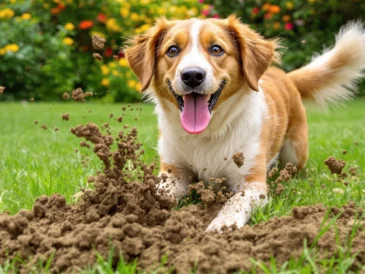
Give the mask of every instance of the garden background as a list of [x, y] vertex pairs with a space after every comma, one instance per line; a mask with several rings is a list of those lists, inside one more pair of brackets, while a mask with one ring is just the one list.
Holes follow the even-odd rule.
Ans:
[[[199, 0], [182, 1], [120, 0], [0, 0], [0, 86], [6, 86], [5, 93], [0, 97], [1, 101], [34, 99], [40, 101], [51, 101], [62, 100], [62, 94], [78, 87], [96, 94], [92, 100], [105, 102], [136, 101], [140, 99], [139, 89], [140, 84], [130, 70], [121, 48], [125, 39], [129, 35], [142, 33], [151, 27], [156, 17], [165, 16], [169, 19], [184, 19], [194, 17], [204, 18], [211, 17], [215, 18], [224, 17], [234, 12], [246, 23], [249, 24], [267, 37], [275, 37], [279, 36], [283, 38], [283, 61], [282, 68], [289, 71], [301, 66], [310, 60], [313, 53], [322, 51], [324, 46], [328, 47], [334, 43], [335, 35], [341, 26], [349, 20], [358, 19], [365, 20], [365, 0], [276, 0], [268, 1], [240, 0], [236, 1], [213, 0], [209, 1]], [[96, 34], [107, 39], [106, 48], [100, 53], [104, 58], [101, 62], [92, 58], [93, 51], [90, 36]], [[360, 94], [365, 95], [365, 85], [363, 80]]]

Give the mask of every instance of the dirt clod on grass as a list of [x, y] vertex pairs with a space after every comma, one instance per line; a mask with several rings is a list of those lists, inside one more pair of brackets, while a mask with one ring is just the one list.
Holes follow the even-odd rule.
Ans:
[[324, 161], [325, 165], [327, 165], [330, 170], [332, 174], [336, 174], [340, 175], [341, 174], [344, 167], [345, 167], [346, 163], [344, 160], [336, 160], [336, 158], [332, 156], [330, 156]]
[[62, 120], [67, 121], [70, 119], [70, 115], [67, 113], [63, 113], [62, 116]]
[[[205, 228], [216, 215], [224, 201], [218, 202], [217, 196], [210, 187], [205, 187], [202, 182], [195, 185], [195, 189], [202, 197], [202, 203], [184, 207], [179, 210], [173, 210], [176, 203], [172, 198], [157, 194], [156, 185], [162, 179], [154, 175], [155, 163], [147, 164], [141, 161], [141, 144], [137, 142], [137, 130], [133, 129], [128, 133], [120, 132], [116, 138], [102, 132], [97, 125], [90, 123], [72, 128], [72, 134], [87, 141], [96, 155], [103, 162], [103, 170], [88, 178], [88, 182], [94, 184], [94, 189], [83, 190], [78, 201], [74, 205], [67, 204], [65, 198], [56, 194], [49, 197], [41, 196], [35, 202], [32, 210], [21, 210], [14, 216], [0, 213], [0, 264], [17, 257], [17, 262], [28, 261], [24, 264], [17, 263], [21, 273], [27, 273], [36, 266], [47, 264], [47, 259], [53, 256], [50, 268], [51, 273], [65, 273], [76, 272], [95, 263], [97, 252], [106, 258], [112, 249], [111, 265], [116, 266], [121, 255], [126, 263], [137, 260], [138, 268], [150, 272], [158, 268], [161, 274], [172, 268], [175, 273], [190, 273], [194, 268], [196, 273], [233, 273], [239, 270], [249, 271], [253, 266], [251, 257], [269, 264], [273, 255], [278, 263], [282, 263], [291, 258], [298, 258], [302, 253], [304, 240], [309, 247], [315, 240], [328, 210], [319, 205], [294, 208], [291, 216], [276, 218], [252, 227], [248, 225], [241, 229], [219, 234], [205, 232]], [[351, 223], [363, 212], [351, 203], [341, 208], [331, 208], [330, 216], [339, 216], [336, 222], [338, 230], [330, 229], [318, 240], [317, 247], [323, 258], [336, 255], [338, 251], [337, 243], [343, 246], [352, 228]], [[353, 244], [349, 252], [358, 253], [351, 269], [359, 269], [365, 260], [365, 233], [358, 233], [353, 240]], [[141, 181], [136, 180], [136, 173], [141, 174]], [[166, 262], [161, 266], [161, 258], [167, 258]], [[225, 179], [215, 181], [224, 183]]]
[[243, 166], [244, 162], [244, 157], [242, 152], [239, 152], [235, 153], [232, 157], [232, 158], [234, 162], [237, 166], [237, 167], [241, 168], [239, 167]]
[[106, 39], [96, 35], [92, 35], [92, 45], [94, 49], [99, 50], [103, 50], [105, 42], [106, 42]]

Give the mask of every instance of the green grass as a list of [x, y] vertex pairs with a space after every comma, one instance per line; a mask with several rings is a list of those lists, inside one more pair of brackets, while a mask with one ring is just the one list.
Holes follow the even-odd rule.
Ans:
[[[116, 118], [125, 112], [124, 123], [138, 128], [139, 139], [144, 145], [146, 161], [155, 160], [155, 149], [158, 132], [152, 106], [143, 104], [132, 105], [133, 108], [143, 108], [140, 117], [137, 111], [121, 111], [122, 105], [116, 104], [112, 105], [83, 103], [76, 104], [24, 103], [8, 103], [0, 105], [0, 211], [16, 212], [22, 208], [30, 208], [37, 197], [44, 194], [61, 193], [70, 203], [73, 195], [86, 185], [86, 178], [100, 169], [100, 164], [91, 151], [79, 147], [80, 139], [75, 138], [70, 132], [71, 127], [91, 121], [99, 125], [110, 122], [113, 132], [124, 130], [122, 124], [108, 117], [112, 113]], [[329, 206], [341, 206], [351, 200], [365, 209], [364, 195], [365, 191], [364, 179], [365, 163], [365, 98], [348, 103], [343, 107], [326, 112], [322, 112], [311, 106], [307, 107], [310, 132], [310, 158], [307, 165], [307, 169], [291, 180], [282, 194], [274, 196], [267, 207], [254, 215], [250, 223], [254, 224], [277, 216], [288, 215], [294, 206], [316, 204], [320, 203]], [[310, 273], [324, 265], [327, 270], [344, 273], [353, 258], [344, 251], [342, 257], [330, 261], [313, 263], [317, 261], [315, 247], [307, 247], [302, 258], [288, 262], [279, 268], [274, 260], [268, 267], [256, 262], [256, 269], [268, 273], [293, 272]], [[323, 161], [330, 155], [346, 160], [347, 164], [346, 169], [353, 166], [358, 167], [358, 178], [349, 178], [347, 187], [336, 180], [335, 176], [331, 176]], [[94, 268], [87, 271], [87, 273], [114, 273], [107, 261], [100, 260]], [[90, 165], [85, 169], [81, 163], [81, 155], [86, 153], [90, 155]], [[7, 273], [12, 271], [12, 262], [0, 268], [0, 273]], [[121, 268], [126, 267], [125, 273], [135, 273], [133, 266], [121, 263]], [[62, 121], [62, 112], [70, 113], [70, 121]], [[333, 188], [343, 189], [343, 193], [334, 193]], [[51, 126], [59, 128], [58, 133], [51, 129]], [[47, 130], [41, 129], [42, 124], [48, 126]], [[346, 155], [341, 154], [343, 150], [347, 151]], [[78, 148], [82, 153], [74, 151]], [[36, 126], [34, 120], [39, 122]]]

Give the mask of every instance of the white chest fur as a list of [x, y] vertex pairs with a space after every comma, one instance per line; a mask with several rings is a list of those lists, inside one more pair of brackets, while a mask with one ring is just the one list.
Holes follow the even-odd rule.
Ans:
[[[267, 111], [264, 95], [262, 91], [256, 93], [251, 91], [245, 93], [242, 91], [237, 93], [219, 106], [219, 110], [212, 114], [212, 118], [209, 126], [205, 131], [197, 135], [191, 135], [185, 132], [180, 125], [179, 113], [175, 106], [169, 106], [170, 109], [167, 114], [156, 101], [156, 110], [159, 125], [162, 135], [158, 144], [158, 151], [164, 162], [176, 166], [190, 169], [198, 176], [199, 180], [209, 180], [209, 178], [215, 178], [224, 177], [228, 179], [228, 183], [234, 184], [239, 181], [242, 183], [243, 178], [250, 170], [259, 151], [259, 144], [262, 127]], [[244, 164], [240, 169], [235, 165], [232, 159], [233, 154], [237, 152], [242, 152], [245, 158]]]

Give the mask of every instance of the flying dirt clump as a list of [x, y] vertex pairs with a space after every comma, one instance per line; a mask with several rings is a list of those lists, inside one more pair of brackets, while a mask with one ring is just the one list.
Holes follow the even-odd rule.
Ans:
[[98, 53], [93, 53], [92, 57], [93, 55], [93, 59], [94, 58], [99, 61], [100, 61], [104, 58]]
[[88, 97], [94, 96], [92, 92], [85, 92], [85, 94], [81, 88], [78, 88], [72, 91], [72, 99], [78, 102], [85, 102], [85, 98]]
[[[327, 214], [328, 210], [319, 205], [298, 208], [294, 208], [291, 216], [275, 218], [252, 227], [246, 226], [239, 230], [227, 231], [220, 234], [204, 232], [207, 226], [221, 207], [209, 186], [199, 182], [195, 189], [203, 198], [202, 203], [190, 205], [175, 211], [176, 201], [169, 197], [157, 194], [157, 185], [162, 179], [154, 175], [155, 163], [147, 164], [141, 161], [142, 153], [141, 144], [137, 142], [137, 130], [133, 129], [128, 133], [120, 132], [115, 138], [92, 123], [71, 128], [71, 133], [89, 143], [90, 147], [103, 164], [103, 169], [94, 176], [89, 177], [88, 182], [94, 184], [94, 189], [83, 190], [79, 201], [72, 205], [66, 203], [66, 199], [60, 195], [44, 196], [39, 197], [34, 204], [32, 210], [20, 210], [16, 215], [0, 214], [0, 265], [15, 258], [15, 265], [21, 273], [37, 272], [35, 268], [44, 266], [52, 256], [49, 269], [51, 273], [77, 273], [87, 267], [91, 268], [97, 259], [96, 252], [107, 259], [109, 253], [112, 266], [116, 267], [121, 257], [127, 263], [136, 261], [138, 270], [150, 272], [165, 273], [171, 270], [175, 273], [232, 273], [252, 270], [253, 264], [251, 258], [269, 264], [273, 256], [279, 265], [291, 258], [299, 258], [302, 254], [304, 240], [309, 247], [315, 240]], [[348, 236], [352, 229], [351, 223], [361, 215], [362, 211], [351, 203], [340, 209], [332, 208], [329, 217], [338, 216], [335, 229], [329, 229], [318, 241], [316, 245], [320, 259], [329, 258], [338, 254], [338, 245], [347, 246]], [[353, 271], [360, 270], [365, 259], [365, 233], [359, 233], [354, 236], [349, 252], [356, 255], [351, 267]], [[224, 184], [225, 178], [214, 180], [219, 184]], [[141, 180], [137, 181], [137, 175], [141, 173]]]
[[102, 50], [104, 47], [104, 45], [106, 41], [106, 39], [96, 35], [92, 35], [92, 45], [94, 49], [98, 50]]
[[244, 162], [244, 157], [242, 152], [239, 152], [235, 153], [232, 157], [232, 158], [234, 162], [237, 166], [237, 167], [241, 168], [239, 167], [243, 166]]
[[70, 97], [70, 95], [69, 94], [65, 92], [62, 97], [63, 97], [64, 100], [68, 100]]
[[336, 158], [332, 156], [330, 156], [324, 161], [325, 165], [327, 165], [330, 170], [332, 174], [336, 174], [340, 175], [341, 174], [344, 167], [345, 167], [346, 163], [344, 160], [336, 160]]
[[0, 96], [3, 94], [6, 88], [2, 86], [0, 86]]

